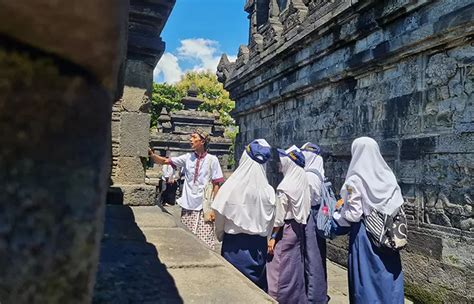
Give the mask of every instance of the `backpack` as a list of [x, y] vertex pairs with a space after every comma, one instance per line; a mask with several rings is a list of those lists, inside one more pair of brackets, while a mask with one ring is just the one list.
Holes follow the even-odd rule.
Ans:
[[381, 213], [373, 208], [369, 215], [362, 218], [366, 227], [368, 237], [374, 245], [380, 248], [383, 247], [389, 248], [395, 251], [398, 251], [404, 248], [407, 244], [407, 219], [403, 207], [400, 207], [396, 214], [392, 216]]
[[334, 239], [336, 235], [333, 228], [332, 230], [333, 215], [336, 209], [337, 200], [333, 190], [332, 189], [332, 183], [328, 181], [324, 181], [322, 175], [316, 170], [310, 169], [306, 172], [310, 172], [318, 176], [321, 181], [321, 185], [320, 202], [319, 209], [317, 213], [313, 213], [313, 218], [316, 224], [316, 230], [318, 234], [322, 237], [326, 239]]

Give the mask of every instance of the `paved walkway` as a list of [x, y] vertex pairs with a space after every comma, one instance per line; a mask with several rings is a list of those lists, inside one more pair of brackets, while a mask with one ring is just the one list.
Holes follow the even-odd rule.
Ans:
[[[331, 298], [330, 304], [345, 304], [349, 303], [348, 296], [348, 290], [347, 273], [346, 269], [328, 260], [327, 264], [328, 270], [328, 284], [329, 288], [328, 293]], [[179, 219], [180, 215], [180, 208], [177, 206], [167, 206], [163, 208], [177, 219]], [[220, 254], [220, 244], [216, 239], [216, 252]]]
[[[132, 207], [107, 205], [106, 218], [102, 243], [100, 260], [95, 289], [93, 303], [111, 303], [115, 304], [136, 303], [252, 303], [276, 303], [272, 299], [236, 270], [217, 253], [210, 250], [193, 235], [182, 227], [178, 220], [180, 212], [179, 207]], [[331, 304], [348, 304], [347, 273], [345, 269], [328, 260], [328, 281]]]
[[178, 225], [172, 215], [161, 211], [159, 207], [132, 207], [107, 205], [106, 218], [99, 265], [93, 303], [111, 303], [116, 304], [135, 303], [139, 304], [165, 303], [275, 303], [272, 299], [236, 270], [216, 253], [206, 248], [198, 239]]

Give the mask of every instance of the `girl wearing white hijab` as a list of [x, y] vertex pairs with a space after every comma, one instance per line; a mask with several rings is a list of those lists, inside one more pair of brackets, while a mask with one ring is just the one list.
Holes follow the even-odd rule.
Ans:
[[308, 182], [304, 169], [305, 163], [304, 155], [295, 145], [286, 150], [286, 151], [279, 149], [281, 165], [281, 170], [283, 174], [283, 179], [277, 188], [277, 201], [275, 222], [272, 235], [268, 243], [268, 250], [271, 258], [267, 265], [268, 293], [280, 303], [307, 303], [305, 291], [303, 250], [304, 244], [304, 225], [306, 224], [309, 213], [311, 203]]
[[268, 183], [265, 164], [271, 156], [271, 146], [263, 139], [256, 139], [248, 145], [242, 155], [238, 167], [229, 179], [224, 183], [213, 202], [212, 207], [216, 212], [216, 218], [215, 227], [218, 240], [223, 241], [221, 255], [263, 290], [267, 289], [265, 271], [265, 266], [267, 254], [267, 237], [271, 232], [275, 208], [275, 193], [272, 187]]
[[321, 149], [315, 144], [308, 142], [301, 147], [302, 152], [305, 157], [305, 168], [306, 174], [309, 184], [311, 199], [311, 208], [305, 229], [305, 280], [308, 303], [319, 304], [325, 304], [328, 302], [327, 289], [326, 252], [326, 240], [318, 235], [316, 231], [317, 228], [315, 220], [319, 209], [320, 203], [321, 186], [325, 178], [323, 160], [321, 156]]
[[396, 214], [403, 203], [403, 199], [400, 188], [392, 171], [381, 155], [378, 144], [370, 137], [360, 137], [353, 141], [351, 149], [352, 157], [345, 182], [341, 189], [341, 195], [344, 200], [344, 206], [334, 214], [334, 218], [340, 226], [351, 226], [349, 247], [348, 266], [350, 303], [404, 303], [403, 275], [399, 252], [386, 248], [379, 248], [372, 244], [367, 235], [366, 227], [361, 220], [363, 216], [368, 216], [373, 209], [390, 216]]

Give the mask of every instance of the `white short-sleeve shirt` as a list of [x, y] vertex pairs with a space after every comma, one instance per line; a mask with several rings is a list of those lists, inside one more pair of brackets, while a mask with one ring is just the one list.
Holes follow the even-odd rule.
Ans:
[[188, 210], [201, 210], [204, 190], [205, 187], [210, 181], [215, 184], [224, 182], [223, 174], [217, 157], [213, 155], [206, 153], [201, 156], [199, 156], [194, 152], [175, 157], [170, 158], [170, 164], [174, 167], [178, 167], [183, 168], [184, 178], [184, 183], [182, 196], [177, 201], [180, 206]]

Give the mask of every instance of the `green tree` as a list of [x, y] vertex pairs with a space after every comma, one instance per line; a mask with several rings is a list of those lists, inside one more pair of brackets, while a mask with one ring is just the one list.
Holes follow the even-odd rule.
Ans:
[[238, 132], [238, 128], [230, 114], [236, 105], [230, 98], [229, 94], [224, 88], [222, 84], [218, 82], [217, 78], [212, 72], [199, 72], [193, 71], [185, 74], [179, 82], [173, 85], [167, 84], [160, 84], [154, 83], [153, 88], [151, 114], [152, 113], [151, 127], [156, 126], [158, 118], [163, 107], [169, 112], [171, 112], [182, 109], [181, 99], [186, 96], [189, 89], [194, 85], [198, 92], [198, 97], [204, 101], [200, 106], [199, 110], [211, 112], [219, 114], [219, 119], [222, 124], [226, 126], [225, 137], [232, 140], [232, 145], [229, 150], [230, 154], [229, 165], [235, 166], [233, 155], [234, 151], [235, 138]]
[[176, 86], [164, 83], [164, 84], [153, 83], [152, 101], [151, 114], [151, 127], [157, 126], [157, 120], [160, 114], [163, 107], [169, 112], [179, 110], [183, 108], [183, 106], [180, 101], [184, 95], [176, 87]]
[[235, 145], [236, 137], [239, 132], [239, 127], [235, 125], [229, 125], [231, 126], [227, 126], [225, 131], [224, 136], [232, 141], [232, 145], [229, 149], [228, 162], [229, 169], [235, 169], [235, 165], [236, 165], [234, 156], [235, 150]]
[[234, 109], [235, 105], [234, 101], [231, 100], [228, 92], [224, 88], [222, 84], [218, 82], [216, 75], [210, 72], [198, 72], [194, 71], [192, 72], [187, 72], [176, 85], [181, 94], [186, 94], [190, 87], [194, 84], [198, 92], [198, 98], [202, 99], [204, 103], [200, 105], [199, 110], [218, 113], [221, 121], [226, 127], [234, 124], [234, 121], [229, 113]]

